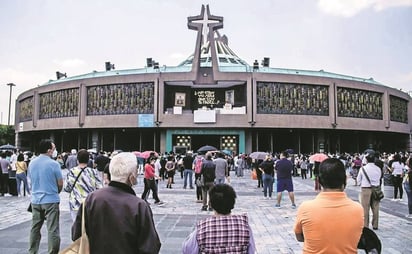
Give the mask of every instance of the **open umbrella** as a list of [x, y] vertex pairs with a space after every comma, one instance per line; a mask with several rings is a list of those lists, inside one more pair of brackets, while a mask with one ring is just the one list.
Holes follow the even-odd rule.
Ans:
[[205, 153], [211, 151], [217, 151], [218, 149], [216, 147], [208, 145], [206, 145], [201, 147], [196, 151], [199, 153]]
[[256, 160], [263, 160], [267, 158], [265, 157], [269, 154], [265, 152], [255, 151], [257, 152], [253, 152], [249, 154], [249, 157]]
[[0, 146], [0, 149], [3, 150], [14, 150], [17, 148], [15, 146], [8, 144]]
[[321, 162], [326, 159], [329, 158], [326, 154], [322, 153], [316, 153], [314, 154], [309, 157], [309, 161], [317, 162]]
[[233, 151], [226, 149], [222, 150], [220, 152], [226, 155], [231, 156], [232, 156], [233, 152]]
[[137, 157], [143, 158], [145, 159], [149, 158], [152, 153], [155, 157], [158, 157], [159, 156], [157, 152], [153, 151], [143, 151], [145, 152], [141, 152], [139, 156], [138, 154]]

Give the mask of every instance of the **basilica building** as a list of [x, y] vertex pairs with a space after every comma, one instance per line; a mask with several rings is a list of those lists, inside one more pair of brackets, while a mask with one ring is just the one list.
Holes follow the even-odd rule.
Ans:
[[115, 71], [110, 63], [106, 63], [106, 70], [53, 80], [24, 92], [16, 99], [16, 145], [22, 149], [35, 151], [40, 138], [53, 138], [59, 151], [68, 151], [73, 148], [83, 148], [110, 151], [116, 150], [133, 151], [184, 152], [188, 150], [195, 151], [205, 144], [239, 153], [249, 153], [253, 151], [279, 151], [292, 148], [296, 153], [325, 152], [335, 153], [348, 152], [361, 152], [367, 148], [390, 152], [411, 150], [412, 111], [411, 98], [408, 94], [380, 83], [372, 79], [355, 77], [318, 70], [307, 70], [272, 68], [269, 56], [248, 64], [229, 47], [228, 37], [222, 33], [224, 21], [223, 17], [212, 15], [208, 6], [202, 6], [199, 15], [187, 17], [187, 27], [197, 34], [193, 54], [176, 66], [161, 66], [153, 58], [141, 59], [145, 66], [141, 68]]

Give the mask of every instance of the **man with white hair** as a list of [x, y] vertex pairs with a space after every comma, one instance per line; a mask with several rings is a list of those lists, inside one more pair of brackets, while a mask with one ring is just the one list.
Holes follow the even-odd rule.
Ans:
[[[138, 173], [136, 156], [132, 153], [124, 152], [113, 157], [109, 165], [111, 180], [108, 187], [97, 190], [89, 194], [85, 201], [85, 219], [86, 229], [90, 243], [90, 253], [159, 253], [161, 245], [159, 237], [154, 224], [152, 211], [148, 203], [138, 197], [132, 188], [137, 182]], [[72, 240], [78, 239], [81, 235], [82, 206], [80, 207], [75, 221], [72, 227]]]
[[69, 170], [78, 165], [77, 157], [77, 153], [76, 149], [73, 149], [72, 148], [71, 153], [66, 160], [65, 165], [68, 170]]

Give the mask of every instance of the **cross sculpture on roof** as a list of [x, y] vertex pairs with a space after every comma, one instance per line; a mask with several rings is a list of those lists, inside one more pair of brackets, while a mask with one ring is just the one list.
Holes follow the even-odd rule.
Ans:
[[213, 41], [213, 36], [214, 31], [223, 28], [223, 17], [211, 15], [210, 12], [209, 5], [206, 5], [206, 13], [205, 11], [205, 7], [203, 4], [202, 6], [200, 15], [188, 17], [188, 28], [192, 30], [196, 30], [200, 32], [201, 39], [198, 41], [196, 46], [203, 50], [207, 49], [209, 44]]

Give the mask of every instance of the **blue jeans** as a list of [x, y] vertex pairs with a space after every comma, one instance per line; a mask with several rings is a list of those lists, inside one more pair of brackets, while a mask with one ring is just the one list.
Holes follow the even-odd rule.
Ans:
[[268, 174], [262, 174], [263, 188], [265, 198], [266, 197], [267, 197], [269, 193], [269, 197], [272, 197], [273, 187], [273, 183], [274, 179], [273, 176], [272, 176]]
[[45, 219], [47, 224], [48, 238], [48, 254], [58, 254], [60, 247], [60, 242], [59, 219], [60, 214], [59, 207], [59, 203], [50, 203], [46, 204], [32, 204], [32, 221], [29, 244], [29, 254], [37, 254], [41, 238], [41, 229]]
[[408, 182], [407, 182], [405, 183], [404, 184], [404, 188], [407, 195], [408, 201], [408, 208], [409, 214], [412, 214], [412, 191], [410, 187]]
[[193, 188], [192, 178], [193, 176], [193, 170], [191, 169], [184, 169], [184, 188], [188, 187], [187, 186], [187, 181], [189, 176], [189, 184], [190, 188]]
[[26, 173], [22, 172], [24, 173], [16, 174], [17, 189], [18, 195], [21, 195], [21, 184], [23, 181], [24, 187], [24, 189], [28, 192], [26, 193], [30, 194], [29, 186], [28, 185]]

